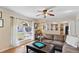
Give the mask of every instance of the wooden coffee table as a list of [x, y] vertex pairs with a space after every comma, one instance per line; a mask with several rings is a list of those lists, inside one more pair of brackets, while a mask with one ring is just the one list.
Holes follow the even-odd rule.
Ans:
[[52, 44], [45, 43], [46, 45], [46, 46], [40, 49], [36, 47], [33, 45], [31, 45], [35, 42], [32, 42], [26, 45], [27, 54], [28, 52], [29, 54], [29, 49], [37, 53], [54, 53], [55, 52], [54, 49], [55, 46]]

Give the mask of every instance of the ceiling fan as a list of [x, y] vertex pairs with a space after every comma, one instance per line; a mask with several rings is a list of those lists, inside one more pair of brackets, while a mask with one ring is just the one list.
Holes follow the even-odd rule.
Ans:
[[53, 7], [48, 7], [50, 8], [46, 8], [42, 10], [37, 11], [42, 13], [35, 16], [38, 16], [43, 15], [45, 19], [47, 16], [55, 16], [52, 12], [54, 11], [50, 9]]

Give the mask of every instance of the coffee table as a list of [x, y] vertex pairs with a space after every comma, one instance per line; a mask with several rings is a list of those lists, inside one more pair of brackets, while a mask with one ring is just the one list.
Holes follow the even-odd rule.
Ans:
[[40, 49], [36, 47], [33, 45], [34, 41], [26, 45], [26, 49], [27, 51], [25, 52], [29, 53], [29, 49], [37, 53], [54, 53], [55, 52], [54, 49], [55, 46], [52, 44], [45, 43], [46, 45], [46, 46]]

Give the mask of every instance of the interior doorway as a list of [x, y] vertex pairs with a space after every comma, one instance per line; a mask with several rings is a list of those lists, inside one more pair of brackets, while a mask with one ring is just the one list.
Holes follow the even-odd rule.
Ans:
[[69, 26], [65, 26], [65, 35], [66, 35], [70, 34], [68, 33], [69, 29]]

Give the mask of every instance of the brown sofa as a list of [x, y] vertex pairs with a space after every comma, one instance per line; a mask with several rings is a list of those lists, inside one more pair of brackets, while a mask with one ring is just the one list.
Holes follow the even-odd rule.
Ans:
[[52, 44], [55, 45], [55, 50], [61, 51], [62, 53], [62, 49], [64, 42], [58, 41], [53, 41]]
[[62, 51], [62, 49], [63, 45], [65, 41], [64, 37], [65, 39], [64, 35], [50, 35], [48, 34], [45, 36], [49, 37], [45, 40], [43, 41], [54, 45], [55, 45], [55, 50], [57, 50]]
[[59, 35], [54, 35], [56, 36], [52, 35], [46, 35], [49, 37], [43, 41], [49, 43], [50, 43], [54, 45], [55, 45], [55, 50], [63, 51], [61, 52], [64, 53], [79, 53], [79, 48], [73, 48], [75, 47], [68, 45], [70, 44], [65, 43], [66, 36], [62, 36], [62, 37]]

